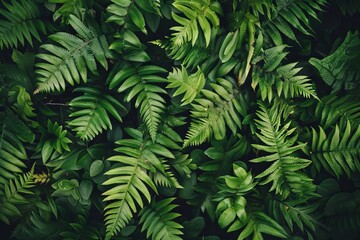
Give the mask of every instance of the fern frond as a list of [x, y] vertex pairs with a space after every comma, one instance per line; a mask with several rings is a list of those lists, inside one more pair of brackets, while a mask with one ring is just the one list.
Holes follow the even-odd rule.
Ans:
[[312, 237], [311, 231], [313, 234], [318, 223], [315, 217], [315, 212], [318, 210], [319, 204], [301, 204], [294, 202], [280, 201], [276, 199], [271, 199], [268, 204], [269, 211], [274, 218], [278, 222], [285, 222], [289, 227], [292, 232], [296, 232], [295, 226], [303, 232], [307, 231], [310, 240]]
[[69, 18], [69, 22], [78, 35], [77, 36], [64, 32], [59, 32], [51, 35], [48, 37], [57, 44], [45, 44], [40, 47], [49, 53], [41, 53], [36, 56], [43, 61], [36, 64], [38, 77], [38, 87], [34, 93], [43, 92], [49, 92], [65, 90], [67, 82], [69, 85], [79, 84], [81, 80], [86, 82], [89, 69], [93, 74], [97, 74], [97, 66], [96, 61], [102, 65], [106, 70], [108, 66], [106, 58], [108, 54], [108, 44], [105, 36], [96, 32], [94, 27], [85, 25], [82, 21], [75, 16], [71, 15]]
[[202, 32], [205, 39], [206, 44], [204, 45], [208, 46], [210, 42], [212, 27], [217, 27], [220, 23], [219, 19], [218, 14], [222, 14], [222, 9], [220, 5], [217, 1], [205, 0], [186, 1], [184, 0], [176, 0], [172, 5], [187, 17], [182, 17], [177, 14], [173, 12], [171, 13], [174, 20], [181, 25], [170, 28], [173, 32], [171, 40], [175, 45], [181, 45], [187, 42], [191, 42], [194, 46], [199, 36], [199, 33]]
[[74, 92], [80, 92], [85, 93], [81, 96], [77, 97], [72, 100], [69, 104], [72, 108], [72, 112], [69, 116], [73, 119], [69, 122], [69, 126], [75, 131], [77, 132], [77, 136], [86, 141], [92, 140], [93, 138], [107, 129], [112, 129], [111, 121], [109, 115], [113, 116], [117, 120], [122, 123], [121, 112], [126, 112], [126, 108], [116, 99], [109, 94], [104, 92], [97, 88], [89, 86], [84, 87], [79, 87], [74, 90]]
[[[31, 212], [31, 213], [22, 219], [23, 221], [19, 224], [17, 226], [13, 233], [13, 238], [21, 240], [28, 240], [49, 239], [53, 236], [59, 236], [58, 234], [63, 231], [67, 224], [63, 221], [59, 221], [59, 219], [52, 219], [52, 208], [49, 203], [50, 202], [44, 201], [39, 201], [35, 203], [35, 208]], [[52, 204], [56, 204], [55, 203], [52, 199]]]
[[309, 78], [306, 76], [297, 74], [303, 69], [300, 67], [296, 67], [298, 63], [290, 63], [283, 66], [281, 63], [288, 53], [283, 51], [287, 45], [278, 45], [280, 46], [273, 47], [264, 51], [264, 64], [262, 67], [254, 68], [252, 75], [252, 87], [255, 88], [259, 86], [260, 95], [263, 101], [266, 99], [271, 102], [274, 95], [275, 94], [286, 99], [302, 96], [306, 98], [312, 97], [318, 99], [314, 86]]
[[181, 230], [183, 226], [173, 220], [182, 214], [172, 212], [178, 205], [172, 203], [175, 198], [168, 198], [157, 202], [153, 201], [150, 206], [143, 208], [139, 214], [141, 216], [139, 224], [143, 224], [141, 231], [147, 230], [145, 231], [147, 232], [146, 236], [149, 240], [150, 236], [152, 240], [165, 240], [170, 239], [179, 240], [183, 239], [179, 236], [183, 234]]
[[295, 194], [296, 196], [305, 198], [314, 193], [315, 187], [312, 183], [312, 180], [307, 175], [302, 173], [301, 170], [307, 167], [312, 162], [310, 160], [299, 157], [296, 153], [300, 149], [304, 148], [306, 144], [301, 144], [295, 145], [298, 136], [293, 134], [296, 128], [290, 128], [291, 122], [283, 123], [279, 104], [274, 104], [271, 108], [267, 108], [262, 102], [258, 102], [260, 108], [256, 113], [257, 117], [256, 121], [256, 125], [260, 132], [256, 134], [263, 144], [252, 144], [253, 147], [268, 154], [251, 160], [249, 161], [256, 163], [272, 162], [272, 164], [263, 172], [256, 176], [256, 178], [267, 178], [260, 183], [265, 184], [272, 182], [271, 191], [275, 190], [276, 193], [281, 195], [284, 200], [291, 194]]
[[311, 18], [318, 20], [318, 11], [324, 11], [326, 0], [315, 1], [307, 0], [302, 1], [290, 0], [277, 0], [275, 6], [275, 15], [271, 19], [268, 26], [270, 31], [263, 31], [270, 36], [275, 44], [276, 45], [282, 44], [281, 34], [297, 42], [298, 42], [296, 35], [298, 34], [291, 28], [293, 28], [306, 35], [312, 35], [313, 31], [310, 25]]
[[317, 103], [315, 111], [315, 117], [319, 119], [321, 127], [326, 130], [330, 127], [334, 126], [334, 124], [338, 122], [340, 124], [340, 128], [343, 128], [342, 123], [346, 123], [348, 120], [353, 126], [360, 125], [360, 99], [355, 91], [353, 94], [349, 93], [341, 95], [337, 92], [325, 96]]
[[[7, 114], [0, 114], [1, 125], [0, 146], [0, 187], [2, 184], [6, 184], [8, 179], [14, 179], [16, 175], [22, 173], [23, 171], [22, 169], [26, 167], [25, 163], [24, 163], [27, 158], [27, 154], [22, 141], [27, 140], [22, 138], [22, 134], [19, 134], [19, 132], [15, 131], [16, 128], [21, 131], [23, 131], [23, 134], [28, 134], [30, 130], [28, 129], [24, 129], [24, 123], [17, 119], [15, 115], [8, 111]], [[30, 135], [32, 134], [30, 131]]]
[[46, 34], [46, 28], [44, 23], [41, 19], [41, 13], [37, 5], [37, 3], [31, 0], [12, 0], [10, 4], [2, 0], [3, 9], [0, 9], [0, 16], [4, 17], [0, 21], [0, 49], [9, 48], [17, 48], [19, 43], [23, 46], [25, 45], [25, 41], [29, 42], [32, 47], [33, 43], [33, 38], [35, 38], [41, 43], [41, 39], [39, 33]]
[[4, 192], [0, 189], [0, 220], [8, 224], [10, 223], [10, 218], [22, 215], [18, 208], [17, 205], [25, 204], [29, 203], [28, 199], [23, 196], [25, 194], [34, 194], [30, 189], [34, 186], [33, 177], [33, 167], [30, 172], [22, 174], [17, 178], [10, 180], [5, 184], [4, 188]]
[[200, 38], [194, 46], [190, 43], [185, 43], [181, 45], [173, 45], [170, 41], [165, 43], [160, 47], [164, 48], [168, 56], [173, 59], [179, 61], [187, 68], [193, 69], [201, 65], [209, 59], [213, 59], [212, 58], [211, 54], [214, 53], [210, 51], [210, 49], [205, 47], [205, 43], [202, 44], [202, 42]]
[[192, 103], [192, 109], [191, 113], [192, 119], [191, 124], [186, 136], [183, 146], [184, 147], [191, 145], [198, 145], [210, 139], [212, 134], [216, 140], [220, 140], [224, 138], [226, 134], [226, 126], [229, 127], [233, 134], [236, 134], [238, 128], [241, 128], [240, 114], [246, 117], [247, 105], [243, 96], [239, 93], [231, 82], [227, 80], [218, 78], [218, 84], [214, 83], [210, 84], [214, 91], [215, 92], [205, 89], [201, 90], [202, 98], [198, 98], [193, 101], [196, 103]]
[[343, 129], [340, 129], [338, 125], [328, 134], [319, 126], [319, 132], [312, 128], [312, 139], [310, 155], [317, 169], [320, 170], [321, 166], [329, 173], [334, 174], [338, 177], [345, 172], [349, 177], [351, 172], [356, 172], [360, 171], [360, 163], [358, 160], [360, 156], [360, 126], [356, 124], [352, 126], [349, 120]]
[[182, 66], [181, 70], [175, 68], [171, 74], [170, 72], [167, 79], [169, 83], [166, 88], [176, 88], [176, 90], [173, 94], [173, 96], [177, 96], [183, 93], [185, 93], [181, 101], [183, 103], [180, 105], [185, 105], [191, 103], [202, 89], [205, 85], [205, 77], [200, 68], [199, 67], [197, 72], [189, 76], [186, 69]]
[[311, 81], [307, 76], [301, 75], [296, 75], [303, 68], [296, 68], [297, 63], [291, 63], [278, 68], [276, 71], [278, 78], [276, 78], [275, 83], [276, 89], [278, 96], [284, 95], [285, 99], [292, 98], [300, 96], [307, 98], [314, 97], [312, 98], [318, 99], [314, 86]]
[[135, 103], [135, 107], [139, 109], [140, 114], [149, 131], [154, 142], [155, 140], [159, 124], [161, 119], [161, 115], [165, 109], [165, 101], [160, 94], [166, 94], [167, 92], [155, 83], [161, 83], [166, 82], [166, 79], [158, 75], [167, 71], [160, 67], [152, 65], [145, 65], [135, 66], [125, 63], [120, 66], [118, 71], [109, 81], [109, 87], [111, 89], [120, 85], [117, 92], [122, 92], [126, 91], [125, 101], [129, 102], [136, 97]]
[[358, 31], [353, 33], [348, 31], [347, 35], [341, 45], [332, 53], [326, 57], [322, 59], [311, 58], [309, 61], [319, 72], [324, 82], [331, 87], [336, 90], [340, 89], [343, 87], [346, 89], [350, 89], [354, 88], [359, 85], [360, 79], [360, 72], [356, 63], [360, 60], [360, 35]]
[[123, 139], [116, 142], [119, 146], [115, 150], [120, 154], [111, 157], [107, 160], [117, 163], [112, 168], [104, 174], [111, 177], [102, 184], [105, 185], [116, 185], [102, 194], [107, 197], [103, 200], [112, 202], [105, 207], [105, 219], [107, 227], [107, 240], [121, 230], [130, 220], [138, 210], [137, 205], [143, 208], [143, 196], [149, 202], [151, 201], [150, 188], [157, 193], [157, 188], [151, 176], [157, 172], [161, 173], [165, 176], [169, 176], [166, 171], [167, 167], [163, 165], [162, 158], [174, 159], [175, 157], [166, 147], [149, 139], [145, 139], [143, 135], [140, 131], [132, 129], [127, 129], [128, 134], [134, 139]]

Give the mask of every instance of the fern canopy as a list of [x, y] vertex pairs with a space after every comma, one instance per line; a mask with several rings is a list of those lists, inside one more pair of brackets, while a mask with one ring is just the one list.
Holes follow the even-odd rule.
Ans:
[[221, 239], [258, 240], [266, 239], [319, 240], [339, 239], [344, 236], [349, 240], [358, 240], [360, 225], [360, 140], [360, 114], [359, 79], [360, 45], [358, 24], [359, 6], [355, 0], [190, 0], [34, 0], [0, 0], [0, 228], [5, 228], [0, 238], [24, 240], [87, 239], [217, 240]]

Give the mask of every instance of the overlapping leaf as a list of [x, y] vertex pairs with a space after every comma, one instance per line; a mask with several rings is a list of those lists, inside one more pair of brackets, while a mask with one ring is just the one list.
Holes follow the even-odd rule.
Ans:
[[191, 113], [192, 119], [190, 127], [186, 135], [186, 138], [184, 142], [184, 147], [191, 145], [198, 145], [208, 140], [213, 137], [217, 140], [223, 139], [226, 135], [226, 128], [229, 127], [232, 133], [236, 134], [237, 129], [242, 127], [240, 115], [246, 116], [247, 106], [244, 96], [237, 92], [232, 83], [224, 79], [219, 78], [217, 84], [210, 84], [214, 91], [204, 89], [200, 92], [202, 96], [195, 99], [193, 104]]
[[187, 42], [191, 42], [193, 46], [196, 42], [201, 32], [202, 32], [207, 46], [209, 45], [211, 36], [212, 27], [216, 27], [220, 24], [218, 14], [222, 14], [222, 9], [220, 5], [217, 1], [205, 0], [198, 0], [192, 1], [178, 0], [173, 3], [173, 6], [185, 15], [186, 17], [180, 16], [172, 11], [172, 18], [181, 26], [176, 26], [169, 29], [175, 32], [172, 35], [171, 41], [176, 45], [181, 45]]
[[144, 208], [143, 197], [149, 202], [151, 201], [150, 188], [157, 193], [157, 188], [154, 182], [150, 176], [150, 173], [160, 172], [166, 175], [166, 170], [161, 160], [162, 157], [170, 158], [174, 158], [173, 154], [162, 145], [145, 139], [143, 135], [140, 131], [132, 129], [128, 129], [128, 133], [134, 138], [130, 139], [124, 139], [117, 141], [118, 146], [115, 150], [120, 154], [111, 157], [107, 160], [118, 164], [104, 174], [110, 177], [103, 185], [110, 185], [113, 187], [102, 194], [107, 197], [103, 200], [110, 203], [105, 208], [105, 220], [107, 227], [107, 240], [126, 226], [129, 221], [138, 210], [137, 206]]

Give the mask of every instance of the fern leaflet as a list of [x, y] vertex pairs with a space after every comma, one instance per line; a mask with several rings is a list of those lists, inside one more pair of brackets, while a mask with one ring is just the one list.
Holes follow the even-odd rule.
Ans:
[[343, 87], [346, 89], [350, 89], [354, 88], [359, 85], [360, 77], [360, 72], [356, 63], [360, 60], [360, 56], [359, 52], [360, 48], [360, 33], [356, 31], [355, 33], [348, 32], [347, 36], [339, 47], [332, 53], [326, 57], [322, 59], [311, 58], [309, 61], [319, 72], [324, 82], [328, 85], [337, 90]]
[[354, 91], [354, 93], [348, 93], [341, 96], [337, 91], [324, 97], [317, 103], [315, 111], [315, 116], [320, 120], [320, 124], [325, 130], [333, 126], [337, 122], [339, 122], [341, 128], [345, 126], [342, 125], [348, 121], [353, 125], [360, 125], [360, 99], [357, 94], [357, 91]]

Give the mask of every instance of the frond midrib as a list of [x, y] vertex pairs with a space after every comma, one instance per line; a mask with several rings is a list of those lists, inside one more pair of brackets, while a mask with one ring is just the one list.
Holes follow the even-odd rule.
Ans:
[[360, 149], [358, 148], [337, 148], [339, 149], [319, 150], [314, 150], [310, 153], [313, 154], [330, 153], [344, 153], [342, 152], [360, 153]]
[[92, 110], [91, 114], [89, 115], [90, 119], [87, 123], [85, 129], [84, 131], [83, 129], [84, 134], [83, 132], [82, 137], [84, 137], [84, 135], [87, 136], [88, 128], [93, 124], [89, 124], [93, 122], [91, 121], [94, 121], [94, 118], [96, 110], [97, 109], [99, 104], [101, 100], [101, 99], [102, 98], [98, 97], [97, 96], [94, 108]]
[[283, 170], [286, 169], [286, 166], [284, 166], [283, 159], [284, 156], [288, 156], [287, 155], [283, 155], [281, 150], [279, 146], [280, 144], [278, 140], [278, 135], [274, 127], [275, 124], [271, 121], [269, 110], [266, 108], [265, 107], [267, 118], [267, 119], [271, 124], [272, 137], [273, 137], [277, 152], [276, 153], [278, 156], [278, 160], [280, 164], [281, 172], [283, 173], [281, 176], [283, 179], [287, 189], [289, 189], [291, 192], [290, 184], [287, 179], [288, 175], [288, 172]]
[[[111, 237], [114, 233], [116, 230], [116, 226], [120, 218], [120, 215], [122, 211], [124, 204], [123, 204], [126, 199], [126, 197], [129, 193], [129, 188], [132, 182], [132, 180], [136, 174], [135, 174], [137, 169], [139, 165], [139, 158], [137, 162], [136, 160], [136, 165], [134, 166], [134, 170], [131, 175], [131, 177], [127, 184], [126, 191], [124, 195], [124, 198], [120, 201], [121, 203], [121, 207], [119, 207], [117, 212], [116, 215], [116, 219], [110, 226], [111, 230], [106, 232], [111, 235], [109, 236]], [[131, 208], [130, 211], [132, 211]]]
[[53, 71], [51, 71], [51, 73], [45, 80], [41, 80], [41, 82], [39, 86], [35, 91], [34, 93], [36, 93], [43, 90], [44, 89], [43, 85], [47, 86], [47, 81], [49, 81], [54, 75], [56, 80], [56, 78], [55, 73], [61, 71], [60, 68], [60, 67], [64, 65], [68, 59], [73, 57], [75, 54], [77, 52], [83, 49], [84, 48], [94, 40], [99, 38], [99, 36], [94, 36], [94, 38], [88, 40], [83, 42], [79, 47], [68, 52], [67, 56], [60, 61], [56, 66], [55, 64], [56, 69]]

